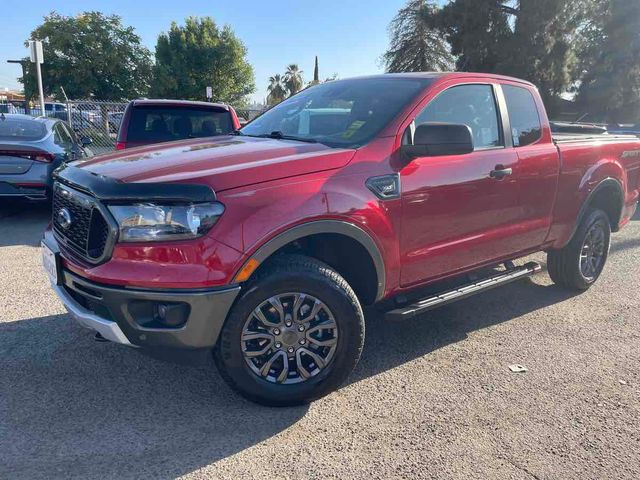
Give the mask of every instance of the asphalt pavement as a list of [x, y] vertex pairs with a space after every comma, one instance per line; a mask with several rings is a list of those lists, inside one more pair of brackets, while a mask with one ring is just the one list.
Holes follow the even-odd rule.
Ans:
[[[640, 216], [614, 238], [609, 262], [598, 284], [581, 296], [553, 287], [546, 273], [440, 309], [405, 324], [386, 323], [374, 312], [367, 312], [366, 348], [356, 371], [340, 390], [306, 407], [284, 409], [266, 408], [250, 403], [229, 390], [212, 365], [191, 368], [150, 359], [124, 346], [94, 342], [92, 333], [73, 323], [51, 290], [40, 264], [39, 239], [50, 215], [48, 205], [2, 201], [0, 205], [0, 479], [77, 478], [170, 478], [271, 479], [281, 478], [594, 479], [640, 479], [640, 294]], [[513, 364], [525, 365], [527, 373], [512, 373], [508, 367]], [[544, 254], [532, 258], [544, 262]]]

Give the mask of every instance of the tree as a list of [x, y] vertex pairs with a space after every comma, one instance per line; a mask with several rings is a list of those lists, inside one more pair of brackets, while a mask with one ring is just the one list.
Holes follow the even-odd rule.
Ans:
[[[107, 16], [99, 12], [90, 11], [74, 16], [63, 16], [53, 12], [44, 17], [44, 22], [31, 32], [30, 39], [42, 40], [45, 62], [43, 69], [43, 87], [45, 95], [60, 97], [60, 86], [70, 98], [83, 98], [94, 97], [101, 100], [120, 100], [147, 95], [150, 80], [151, 68], [151, 55], [148, 49], [141, 45], [140, 37], [136, 35], [133, 28], [122, 25], [121, 18], [115, 15]], [[23, 83], [26, 97], [33, 98], [37, 91], [35, 75], [35, 65], [29, 62], [27, 66], [27, 76], [18, 79]]]
[[293, 95], [302, 89], [303, 85], [303, 76], [302, 78], [303, 71], [300, 70], [298, 64], [291, 64], [287, 66], [287, 70], [284, 76], [284, 81], [287, 91], [289, 95]]
[[154, 75], [152, 93], [156, 97], [195, 99], [204, 99], [207, 85], [212, 87], [213, 99], [239, 105], [245, 103], [247, 95], [251, 94], [255, 89], [253, 69], [246, 59], [247, 49], [228, 25], [220, 29], [211, 17], [188, 17], [182, 27], [173, 22], [168, 33], [160, 34], [156, 45]]
[[556, 101], [562, 93], [566, 92], [573, 82], [572, 74], [575, 69], [576, 59], [574, 45], [578, 29], [583, 21], [584, 0], [520, 0], [513, 10], [515, 16], [513, 36], [503, 45], [503, 56], [496, 68], [497, 72], [525, 79], [533, 83], [538, 87], [548, 109], [554, 113]]
[[274, 105], [281, 102], [285, 99], [287, 94], [283, 79], [279, 73], [269, 78], [268, 95], [267, 100], [269, 105]]
[[446, 39], [450, 43], [452, 54], [456, 56], [456, 69], [460, 71], [489, 72], [495, 72], [498, 64], [502, 57], [501, 53], [511, 37], [512, 31], [509, 22], [509, 17], [512, 10], [508, 10], [502, 0], [454, 0], [445, 6], [440, 13], [438, 22], [446, 35]]
[[537, 85], [545, 102], [552, 110], [560, 94], [566, 92], [572, 84], [576, 61], [574, 45], [577, 33], [585, 18], [586, 8], [593, 0], [453, 0], [440, 11], [440, 25], [451, 45], [452, 53], [457, 56], [457, 70], [500, 73], [514, 76], [528, 80]]
[[438, 19], [439, 7], [431, 0], [409, 0], [393, 19], [389, 27], [390, 37], [390, 46], [381, 59], [388, 72], [439, 71], [452, 69], [453, 58], [439, 28]]
[[577, 101], [584, 111], [590, 114], [590, 118], [597, 121], [605, 121], [613, 123], [640, 122], [640, 3], [627, 0], [599, 0], [596, 13], [584, 31], [580, 51], [581, 60], [580, 69], [580, 85], [578, 89]]

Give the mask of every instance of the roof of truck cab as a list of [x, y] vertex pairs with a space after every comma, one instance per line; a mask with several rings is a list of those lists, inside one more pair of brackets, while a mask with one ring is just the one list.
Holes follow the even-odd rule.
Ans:
[[169, 99], [137, 99], [132, 101], [133, 105], [155, 105], [178, 106], [184, 106], [186, 107], [191, 106], [215, 108], [223, 109], [229, 111], [229, 106], [225, 104], [200, 101], [179, 100]]
[[526, 85], [535, 87], [533, 84], [527, 81], [513, 77], [489, 73], [459, 72], [409, 72], [405, 73], [389, 73], [366, 76], [347, 78], [343, 80], [386, 78], [414, 78], [437, 79], [445, 78], [456, 79], [475, 79], [500, 80], [521, 83]]

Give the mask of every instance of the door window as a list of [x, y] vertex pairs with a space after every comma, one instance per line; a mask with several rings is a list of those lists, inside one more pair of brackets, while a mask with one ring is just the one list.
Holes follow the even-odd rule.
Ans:
[[491, 85], [479, 85], [475, 84], [453, 87], [444, 91], [428, 104], [416, 118], [416, 125], [435, 122], [467, 125], [472, 130], [475, 150], [504, 146], [501, 131], [493, 89]]
[[540, 119], [535, 101], [530, 91], [525, 88], [508, 85], [503, 85], [502, 88], [505, 96], [513, 138], [514, 147], [521, 147], [532, 144], [541, 138], [542, 131]]
[[68, 151], [72, 148], [72, 139], [70, 135], [61, 123], [57, 123], [54, 127], [54, 142], [58, 145], [64, 149]]

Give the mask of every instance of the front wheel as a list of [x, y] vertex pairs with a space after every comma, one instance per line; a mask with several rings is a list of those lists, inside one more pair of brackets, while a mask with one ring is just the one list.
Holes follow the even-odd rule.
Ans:
[[607, 260], [610, 246], [611, 228], [608, 216], [600, 209], [591, 209], [585, 214], [572, 239], [563, 249], [548, 252], [548, 270], [552, 280], [557, 284], [564, 287], [577, 290], [586, 290], [597, 281], [603, 270]]
[[273, 406], [287, 406], [304, 404], [326, 395], [340, 386], [358, 362], [364, 343], [364, 317], [359, 301], [348, 283], [328, 265], [311, 258], [298, 255], [285, 255], [275, 260], [249, 285], [232, 310], [223, 328], [214, 356], [217, 365], [223, 377], [230, 386], [252, 401]]

